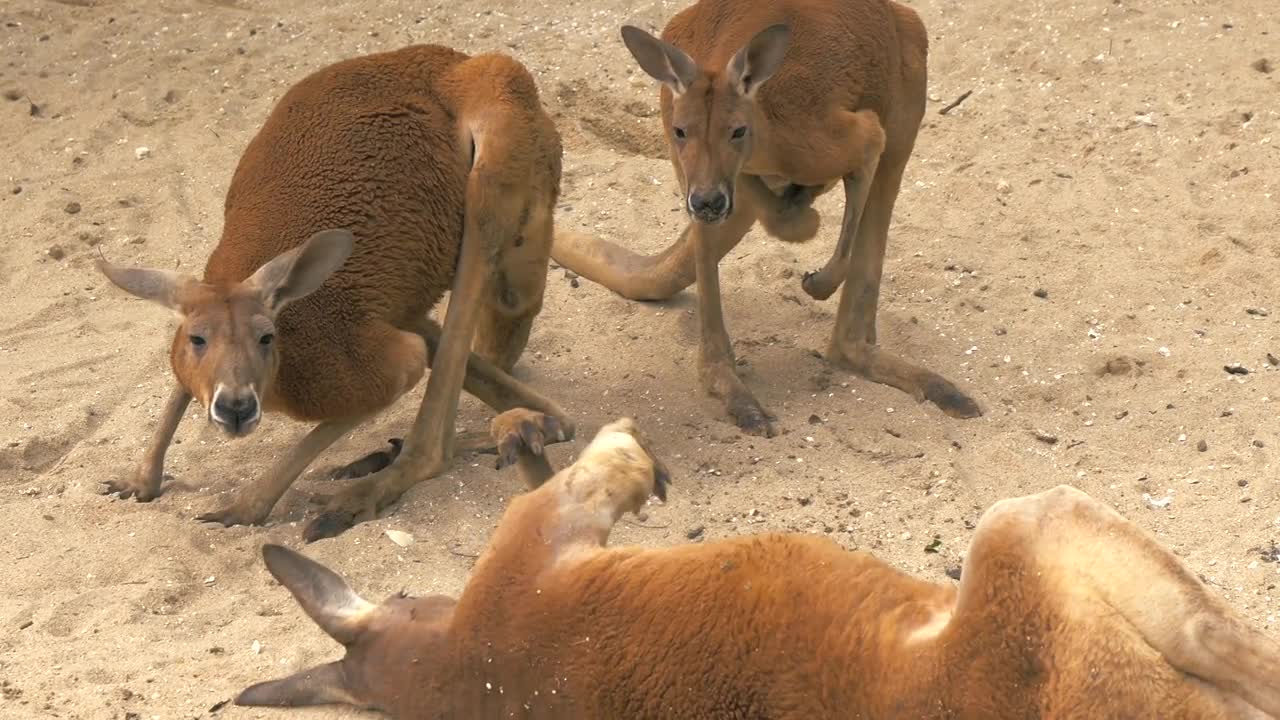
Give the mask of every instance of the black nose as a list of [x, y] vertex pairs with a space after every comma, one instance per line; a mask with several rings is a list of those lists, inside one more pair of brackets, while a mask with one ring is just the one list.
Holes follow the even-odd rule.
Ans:
[[728, 196], [720, 190], [715, 190], [705, 193], [692, 192], [689, 197], [690, 210], [696, 215], [717, 217], [723, 215], [728, 207]]
[[220, 394], [214, 404], [217, 416], [227, 424], [234, 428], [238, 428], [255, 417], [258, 413], [258, 404], [256, 398], [252, 395], [229, 397], [225, 394]]

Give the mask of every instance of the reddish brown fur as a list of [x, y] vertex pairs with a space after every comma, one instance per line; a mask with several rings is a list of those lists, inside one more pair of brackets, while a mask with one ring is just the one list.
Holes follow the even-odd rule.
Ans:
[[[346, 60], [304, 77], [283, 96], [243, 154], [227, 192], [222, 238], [209, 257], [202, 281], [104, 265], [104, 271], [127, 290], [176, 308], [182, 319], [171, 348], [171, 365], [179, 382], [146, 459], [136, 473], [112, 484], [109, 489], [148, 500], [158, 494], [164, 451], [191, 395], [213, 410], [215, 388], [261, 399], [261, 408], [321, 425], [256, 488], [247, 488], [229, 508], [203, 517], [228, 524], [261, 522], [292, 479], [330, 443], [413, 387], [436, 356], [460, 345], [429, 382], [431, 417], [420, 417], [404, 450], [428, 473], [440, 471], [451, 453], [453, 418], [459, 384], [500, 410], [520, 405], [562, 415], [556, 406], [505, 375], [521, 353], [541, 304], [561, 168], [561, 143], [529, 73], [513, 59], [497, 54], [471, 57], [441, 46], [415, 46]], [[356, 238], [349, 256], [315, 291], [295, 298], [277, 312], [255, 273], [298, 248], [309, 252], [308, 238], [329, 228], [343, 228]], [[329, 507], [347, 524], [362, 515], [367, 500], [383, 507], [411, 483], [383, 476], [356, 487]], [[455, 298], [443, 332], [427, 315], [450, 288]], [[478, 351], [467, 368], [466, 348]]]
[[[237, 703], [289, 705], [342, 702], [383, 709], [399, 720], [438, 718], [794, 718], [1023, 718], [1280, 718], [1280, 645], [1249, 627], [1149, 535], [1080, 491], [1064, 487], [995, 504], [979, 523], [959, 586], [913, 580], [864, 552], [848, 552], [823, 536], [765, 535], [663, 549], [605, 548], [609, 530], [624, 512], [638, 510], [664, 477], [629, 420], [605, 427], [575, 464], [511, 503], [459, 600], [394, 598], [379, 606], [365, 605], [338, 579], [321, 593], [312, 579], [328, 571], [282, 548], [268, 548], [268, 565], [325, 629], [349, 640], [343, 661], [245, 690]], [[511, 422], [500, 415], [494, 434], [509, 438]], [[547, 478], [520, 466], [527, 482], [536, 485]]]
[[[915, 12], [890, 0], [701, 0], [671, 18], [660, 41], [635, 28], [623, 28], [624, 41], [644, 70], [661, 82], [662, 119], [676, 176], [686, 193], [691, 221], [678, 241], [659, 255], [644, 258], [615, 245], [574, 233], [558, 233], [553, 253], [558, 263], [637, 301], [665, 299], [696, 282], [701, 326], [699, 365], [702, 387], [721, 400], [737, 425], [753, 434], [774, 436], [773, 419], [734, 372], [735, 362], [721, 307], [717, 265], [758, 220], [769, 234], [787, 241], [805, 241], [817, 234], [819, 218], [810, 202], [839, 183], [844, 185], [845, 209], [837, 247], [825, 268], [805, 275], [801, 286], [815, 299], [824, 300], [844, 285], [827, 357], [850, 370], [932, 402], [955, 418], [980, 415], [979, 405], [942, 376], [882, 351], [876, 344], [876, 312], [890, 218], [923, 115], [926, 100], [928, 36]], [[698, 200], [722, 189], [732, 198], [725, 213], [698, 212]]]

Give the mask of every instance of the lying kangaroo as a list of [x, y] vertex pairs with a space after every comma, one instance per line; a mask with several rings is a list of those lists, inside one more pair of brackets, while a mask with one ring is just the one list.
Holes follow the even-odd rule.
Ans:
[[642, 257], [610, 243], [569, 232], [558, 234], [551, 254], [558, 263], [633, 300], [666, 300], [696, 281], [701, 334], [698, 370], [703, 388], [722, 401], [737, 425], [751, 434], [774, 436], [773, 415], [762, 407], [736, 373], [733, 352], [721, 309], [718, 264], [759, 220], [768, 234], [793, 243], [814, 237], [820, 221], [810, 202], [842, 181], [846, 206], [835, 254], [822, 270], [804, 275], [803, 288], [814, 299], [825, 300], [844, 282], [827, 358], [857, 373], [932, 402], [952, 417], [967, 418], [982, 414], [977, 404], [942, 376], [885, 352], [876, 345], [876, 313], [891, 214], [925, 108], [927, 32], [915, 12], [890, 0], [702, 0], [671, 18], [660, 40], [635, 27], [623, 27], [622, 39], [643, 70], [661, 83], [661, 114], [671, 158], [691, 219], [677, 242], [658, 256]]
[[793, 718], [916, 719], [920, 718], [1207, 719], [1280, 717], [1280, 645], [1249, 627], [1150, 535], [1082, 492], [1066, 487], [996, 503], [979, 522], [959, 586], [914, 580], [864, 552], [849, 552], [822, 535], [763, 535], [661, 549], [605, 548], [611, 529], [623, 513], [638, 511], [652, 492], [663, 497], [667, 474], [628, 419], [605, 426], [573, 465], [554, 475], [537, 452], [538, 430], [515, 410], [494, 420], [494, 435], [519, 461], [524, 481], [538, 489], [513, 499], [460, 598], [394, 595], [377, 606], [359, 598], [337, 574], [282, 546], [264, 545], [266, 566], [324, 631], [346, 647], [344, 659], [245, 689], [235, 700], [240, 705], [300, 706], [338, 702], [384, 710], [400, 720], [435, 718]]
[[[165, 451], [193, 395], [205, 405], [210, 420], [234, 437], [251, 433], [265, 410], [319, 424], [255, 484], [243, 488], [230, 505], [199, 518], [228, 525], [262, 523], [290, 484], [325, 448], [412, 389], [431, 366], [424, 400], [397, 460], [334, 496], [304, 534], [308, 540], [335, 535], [393, 502], [412, 485], [445, 470], [453, 453], [455, 415], [461, 387], [498, 410], [528, 406], [555, 418], [565, 440], [574, 430], [560, 408], [507, 375], [525, 347], [533, 320], [541, 307], [561, 171], [561, 143], [529, 73], [512, 58], [495, 54], [471, 57], [441, 46], [416, 46], [339, 62], [308, 76], [287, 92], [245, 150], [227, 192], [223, 234], [201, 279], [168, 271], [117, 267], [102, 260], [98, 267], [112, 282], [133, 295], [176, 309], [181, 321], [169, 351], [176, 383], [147, 453], [134, 473], [108, 484], [108, 491], [145, 501], [159, 495]], [[443, 329], [427, 316], [446, 290], [452, 291]], [[361, 466], [375, 471], [389, 459]]]

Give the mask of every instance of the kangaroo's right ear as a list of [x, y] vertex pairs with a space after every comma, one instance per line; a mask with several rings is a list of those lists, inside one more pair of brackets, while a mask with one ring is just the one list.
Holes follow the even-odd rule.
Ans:
[[698, 73], [697, 64], [683, 51], [653, 36], [647, 32], [635, 26], [626, 25], [621, 28], [621, 34], [625, 44], [642, 69], [650, 76], [667, 86], [677, 95], [685, 94], [696, 78]]
[[197, 279], [189, 275], [172, 271], [117, 266], [101, 257], [95, 260], [95, 267], [115, 285], [133, 296], [156, 303], [175, 310], [179, 308], [184, 292], [198, 283]]
[[322, 565], [294, 551], [279, 545], [265, 544], [261, 550], [268, 569], [275, 578], [290, 591], [303, 609], [326, 633], [345, 646], [353, 643], [366, 628], [375, 606], [357, 595], [341, 577]]

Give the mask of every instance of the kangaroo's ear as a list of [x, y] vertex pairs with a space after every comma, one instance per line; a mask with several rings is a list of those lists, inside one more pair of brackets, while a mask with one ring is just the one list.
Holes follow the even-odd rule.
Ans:
[[355, 641], [366, 628], [376, 606], [357, 595], [341, 577], [326, 567], [294, 551], [279, 545], [265, 544], [261, 550], [268, 569], [275, 578], [291, 592], [304, 611], [331, 637], [346, 646]]
[[626, 25], [620, 30], [625, 45], [643, 70], [653, 78], [667, 86], [677, 95], [684, 94], [696, 79], [698, 72], [697, 64], [683, 51], [637, 27]]
[[347, 689], [340, 661], [313, 667], [282, 679], [255, 684], [241, 692], [235, 699], [235, 705], [248, 706], [299, 707], [339, 703], [354, 705], [361, 705]]
[[190, 288], [198, 284], [198, 280], [192, 276], [172, 271], [118, 266], [111, 263], [104, 258], [98, 258], [95, 262], [95, 267], [115, 285], [133, 296], [156, 303], [174, 310], [179, 309], [184, 293]]
[[733, 85], [742, 96], [751, 97], [759, 87], [773, 75], [781, 65], [789, 46], [791, 33], [786, 25], [776, 24], [759, 32], [731, 58], [726, 69], [727, 76]]
[[298, 247], [282, 253], [260, 267], [245, 283], [260, 292], [267, 307], [276, 313], [290, 302], [306, 296], [318, 289], [348, 258], [354, 246], [354, 235], [349, 231], [342, 228], [317, 232]]

